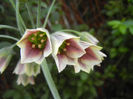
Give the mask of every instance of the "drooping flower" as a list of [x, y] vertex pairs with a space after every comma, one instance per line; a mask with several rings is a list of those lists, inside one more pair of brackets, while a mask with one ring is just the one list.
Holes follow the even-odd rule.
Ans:
[[33, 84], [31, 85], [35, 84], [33, 76], [30, 76], [30, 77], [24, 74], [20, 75], [18, 75], [17, 83], [18, 85], [23, 84], [21, 85], [25, 86], [29, 84]]
[[11, 59], [12, 55], [12, 49], [8, 47], [7, 47], [0, 49], [0, 69], [1, 75], [7, 67]]
[[57, 66], [59, 72], [61, 72], [66, 66], [67, 65], [75, 65], [75, 59], [81, 57], [84, 53], [85, 55], [85, 51], [81, 46], [79, 42], [80, 42], [80, 38], [69, 34], [67, 34], [63, 32], [58, 32], [54, 33], [51, 37], [53, 48], [53, 52], [52, 54]]
[[30, 77], [31, 76], [37, 76], [40, 72], [40, 65], [39, 65], [35, 63], [27, 63], [23, 64], [19, 61], [14, 71], [15, 74], [19, 75], [23, 75], [24, 74]]
[[80, 35], [82, 39], [82, 36], [85, 41], [96, 45], [99, 41], [92, 35], [90, 33], [86, 32], [81, 32], [82, 35]]
[[86, 53], [79, 58], [77, 60], [77, 64], [74, 66], [75, 70], [76, 73], [80, 71], [80, 70], [84, 71], [88, 73], [91, 71], [89, 70], [92, 70], [95, 65], [98, 65], [98, 67], [106, 55], [100, 51], [102, 48], [98, 46], [91, 43], [86, 42], [82, 41], [80, 41], [81, 46], [85, 49]]
[[42, 28], [38, 28], [36, 29], [27, 29], [24, 35], [23, 36], [20, 40], [20, 41], [17, 42], [17, 44], [21, 49], [21, 63], [28, 63], [35, 62], [39, 64], [41, 64], [44, 58], [50, 55], [52, 51], [52, 48], [49, 34], [47, 30]]

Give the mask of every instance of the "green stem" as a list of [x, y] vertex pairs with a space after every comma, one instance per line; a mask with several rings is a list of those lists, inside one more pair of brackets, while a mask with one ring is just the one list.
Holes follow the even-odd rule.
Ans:
[[29, 17], [30, 20], [33, 28], [35, 28], [34, 19], [33, 21], [33, 16], [30, 10], [29, 4], [28, 1], [25, 5], [27, 9]]
[[43, 28], [45, 28], [47, 24], [49, 16], [53, 7], [56, 0], [53, 0], [53, 1], [49, 9], [45, 20], [43, 26]]
[[21, 34], [22, 35], [24, 31], [21, 24], [19, 14], [19, 0], [16, 0], [16, 19], [19, 30]]
[[[17, 13], [20, 15], [18, 15], [22, 24], [23, 28], [26, 29], [26, 26], [20, 14], [21, 13]], [[9, 0], [9, 1], [13, 7], [16, 12], [16, 7], [14, 1], [13, 0]]]
[[37, 27], [40, 27], [40, 18], [41, 14], [40, 16], [41, 8], [41, 0], [38, 0], [38, 4], [37, 13]]
[[0, 35], [0, 38], [6, 38], [11, 39], [17, 41], [18, 41], [20, 40], [16, 38], [11, 36], [4, 35]]
[[54, 98], [55, 99], [61, 99], [55, 85], [50, 73], [46, 60], [44, 58], [44, 60], [41, 65], [43, 73], [47, 82], [52, 94]]

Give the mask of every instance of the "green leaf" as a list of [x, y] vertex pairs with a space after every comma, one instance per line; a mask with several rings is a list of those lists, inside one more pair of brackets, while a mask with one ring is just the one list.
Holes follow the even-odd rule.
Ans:
[[118, 52], [125, 53], [128, 51], [128, 48], [125, 47], [120, 47], [118, 50], [120, 51]]
[[127, 26], [123, 24], [120, 24], [119, 26], [119, 30], [122, 34], [126, 34]]
[[9, 90], [5, 92], [3, 96], [4, 99], [13, 97], [15, 93], [15, 90]]
[[17, 41], [18, 41], [20, 40], [16, 38], [11, 36], [5, 35], [0, 35], [0, 38], [6, 38], [11, 39]]
[[129, 27], [129, 30], [132, 35], [133, 35], [133, 25]]
[[109, 21], [108, 24], [110, 26], [112, 26], [112, 28], [116, 28], [119, 27], [120, 23], [121, 25], [121, 22], [117, 20], [112, 20], [114, 21]]
[[37, 27], [40, 27], [40, 22], [41, 10], [41, 0], [38, 0], [38, 4], [37, 13]]
[[17, 30], [17, 31], [19, 30], [15, 27], [7, 25], [0, 25], [0, 29], [10, 29]]
[[19, 15], [20, 15], [19, 12], [19, 0], [16, 0], [16, 19], [19, 30], [22, 36], [23, 32], [24, 34], [24, 29], [23, 29]]
[[30, 20], [33, 28], [35, 28], [35, 26], [32, 13], [31, 12], [28, 1], [25, 5], [27, 9], [29, 17]]

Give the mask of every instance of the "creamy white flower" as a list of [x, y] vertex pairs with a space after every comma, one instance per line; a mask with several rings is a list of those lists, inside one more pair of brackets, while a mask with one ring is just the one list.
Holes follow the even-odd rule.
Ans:
[[89, 70], [92, 70], [95, 65], [98, 65], [98, 67], [104, 58], [102, 58], [107, 56], [99, 50], [103, 49], [102, 48], [98, 46], [91, 43], [86, 42], [82, 41], [80, 43], [83, 48], [85, 49], [86, 53], [77, 59], [77, 64], [74, 66], [75, 70], [76, 73], [80, 71], [80, 70], [84, 71], [88, 73], [91, 71]]
[[40, 72], [40, 65], [39, 65], [35, 63], [27, 63], [23, 64], [19, 61], [14, 71], [15, 74], [20, 75], [24, 74], [30, 77], [31, 76], [37, 76]]
[[12, 49], [8, 47], [7, 47], [0, 49], [0, 71], [2, 74], [7, 67], [11, 59], [12, 55]]
[[19, 74], [17, 81], [17, 82], [18, 85], [23, 84], [21, 85], [25, 86], [29, 84], [33, 84], [31, 85], [35, 84], [33, 76], [30, 76], [30, 77], [24, 74], [20, 75]]
[[53, 51], [52, 54], [57, 66], [59, 72], [60, 72], [65, 69], [66, 65], [75, 65], [76, 58], [78, 58], [82, 56], [84, 53], [85, 55], [85, 50], [81, 47], [80, 42], [80, 38], [69, 34], [67, 34], [63, 32], [57, 32], [53, 34], [52, 33], [51, 38], [53, 47]]
[[44, 58], [50, 55], [52, 51], [52, 47], [49, 34], [47, 30], [42, 28], [39, 28], [35, 29], [27, 29], [25, 33], [21, 39], [19, 39], [21, 40], [17, 42], [17, 45], [20, 47], [21, 51], [20, 50], [21, 54], [21, 63], [28, 63], [35, 62], [39, 64], [41, 64]]

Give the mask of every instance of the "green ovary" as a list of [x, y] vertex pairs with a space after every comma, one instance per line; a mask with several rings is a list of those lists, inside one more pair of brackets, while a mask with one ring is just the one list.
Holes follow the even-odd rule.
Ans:
[[63, 52], [66, 52], [67, 51], [66, 46], [69, 46], [70, 44], [71, 43], [67, 43], [65, 40], [59, 48], [58, 53], [59, 54]]
[[39, 31], [39, 32], [34, 33], [29, 36], [28, 39], [32, 44], [32, 48], [37, 48], [41, 50], [44, 49], [45, 45], [46, 45], [47, 37], [46, 33], [44, 32]]

